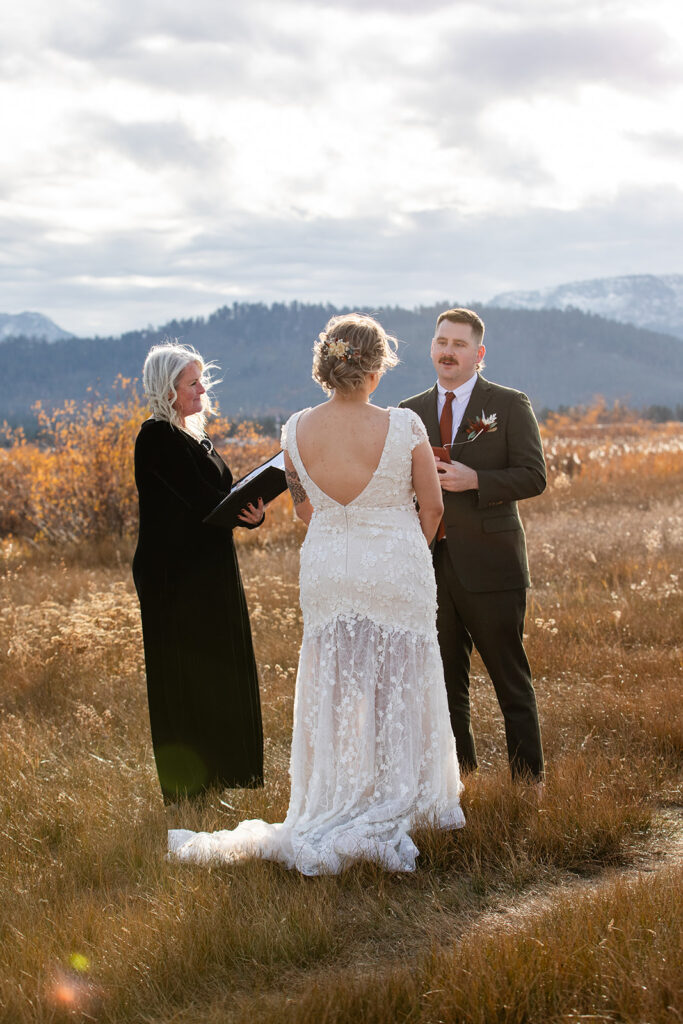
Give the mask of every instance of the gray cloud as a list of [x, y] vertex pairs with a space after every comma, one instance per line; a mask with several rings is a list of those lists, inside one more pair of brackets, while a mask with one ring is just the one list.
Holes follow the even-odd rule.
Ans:
[[166, 50], [148, 50], [143, 44], [143, 39], [125, 37], [108, 46], [103, 39], [84, 45], [70, 45], [59, 51], [70, 58], [74, 55], [83, 62], [96, 66], [98, 75], [146, 85], [174, 93], [229, 92], [236, 96], [247, 91], [249, 84], [249, 55], [247, 49], [235, 43], [225, 43], [217, 41], [184, 41]]
[[[442, 10], [453, 9], [453, 0], [372, 0], [312, 0], [315, 4], [316, 9], [321, 7], [364, 12], [376, 12], [418, 17], [424, 14]], [[547, 0], [515, 0], [514, 6], [507, 0], [464, 0], [457, 5], [460, 12], [468, 9], [474, 14], [480, 17], [486, 11], [496, 13], [508, 17], [517, 17], [536, 14], [547, 15], [549, 6]], [[586, 9], [585, 0], [553, 0], [552, 7], [553, 15], [577, 13]], [[601, 11], [605, 14], [613, 8], [617, 12], [624, 7], [622, 0], [601, 0]]]
[[[80, 245], [49, 240], [49, 225], [17, 218], [4, 222], [0, 259], [3, 312], [38, 308], [72, 331], [107, 333], [183, 315], [205, 313], [235, 297], [247, 300], [317, 299], [377, 306], [390, 301], [410, 305], [450, 298], [477, 299], [511, 288], [538, 287], [573, 279], [624, 273], [680, 271], [683, 200], [676, 189], [624, 193], [611, 202], [570, 212], [543, 210], [465, 218], [452, 209], [412, 214], [399, 229], [383, 218], [309, 219], [298, 208], [318, 183], [300, 178], [282, 199], [280, 218], [252, 217], [231, 208], [218, 167], [225, 167], [230, 142], [197, 141], [190, 126], [174, 120], [129, 124], [72, 110], [70, 137], [51, 150], [66, 182], [89, 171], [89, 153], [118, 152], [150, 172], [172, 170], [174, 195], [188, 241], [178, 242], [175, 227], [111, 232]], [[434, 159], [440, 159], [439, 144], [463, 148], [463, 160], [475, 159], [497, 177], [540, 187], [550, 179], [533, 157], [489, 138], [481, 115], [496, 99], [559, 94], [570, 98], [580, 84], [605, 82], [650, 96], [681, 78], [671, 63], [665, 34], [643, 15], [637, 23], [622, 16], [620, 3], [602, 3], [600, 22], [581, 21], [585, 0], [557, 0], [550, 19], [546, 0], [482, 1], [487, 10], [501, 14], [500, 26], [432, 34], [437, 50], [415, 63], [415, 54], [398, 48], [395, 35], [374, 32], [350, 44], [327, 37], [335, 11], [359, 19], [361, 0], [286, 5], [292, 16], [285, 30], [268, 20], [268, 4], [239, 5], [233, 0], [198, 0], [191, 8], [179, 0], [121, 1], [117, 4], [76, 6], [47, 32], [50, 50], [4, 57], [5, 73], [20, 78], [40, 68], [68, 82], [74, 65], [63, 54], [93, 68], [99, 80], [116, 78], [173, 93], [205, 92], [214, 98], [262, 98], [274, 104], [293, 102], [301, 110], [321, 99], [330, 80], [380, 87], [391, 97], [392, 130], [427, 125], [435, 136]], [[411, 0], [363, 0], [363, 9], [389, 13], [403, 26], [423, 14], [438, 23], [439, 0], [418, 6]], [[655, 156], [674, 156], [683, 145], [683, 136], [674, 130], [637, 136]], [[337, 159], [362, 163], [364, 138], [346, 134]], [[302, 31], [295, 14], [321, 7], [319, 20]], [[168, 52], [145, 45], [160, 36], [173, 40]], [[0, 194], [9, 196], [13, 182], [9, 170], [0, 181]], [[22, 184], [39, 170], [14, 171]]]
[[393, 15], [398, 14], [409, 16], [420, 16], [427, 12], [431, 12], [452, 7], [452, 0], [411, 0], [316, 0], [315, 7], [342, 10], [348, 10], [366, 12], [385, 12]]
[[207, 143], [196, 138], [182, 121], [123, 123], [107, 118], [88, 115], [78, 117], [78, 126], [87, 139], [101, 151], [101, 147], [108, 147], [147, 170], [154, 170], [171, 165], [176, 165], [184, 170], [192, 170], [204, 173], [217, 172], [224, 164], [228, 144], [223, 141]]
[[[345, 14], [356, 20], [367, 0], [335, 0], [313, 5], [297, 2], [277, 6], [292, 17], [268, 19], [269, 4], [253, 6], [215, 0], [198, 0], [190, 8], [179, 0], [155, 0], [141, 4], [122, 0], [114, 6], [90, 5], [84, 15], [56, 19], [46, 32], [53, 59], [61, 53], [97, 66], [100, 73], [172, 92], [223, 94], [305, 104], [327, 90], [326, 76], [343, 74], [352, 82], [374, 86], [379, 79], [397, 91], [406, 121], [415, 118], [440, 125], [445, 141], [471, 129], [479, 112], [500, 95], [526, 97], [542, 91], [565, 94], [587, 83], [609, 82], [621, 89], [663, 88], [680, 80], [683, 72], [669, 56], [667, 35], [644, 15], [637, 21], [619, 15], [620, 4], [603, 3], [599, 23], [581, 16], [587, 10], [585, 0], [558, 0], [549, 16], [547, 5], [533, 0], [517, 0], [513, 7], [489, 1], [488, 7], [502, 15], [499, 26], [478, 29], [434, 31], [434, 48], [416, 65], [414, 53], [397, 48], [391, 34], [372, 33], [349, 50], [326, 27], [326, 13]], [[372, 0], [372, 9], [389, 12], [397, 23], [421, 16], [426, 18], [451, 4], [434, 1], [419, 5], [412, 0]], [[314, 26], [297, 22], [297, 12], [318, 12]], [[149, 41], [159, 37], [171, 40], [170, 50], [148, 48]]]
[[262, 98], [274, 103], [310, 101], [323, 88], [315, 58], [317, 41], [298, 33], [295, 24], [284, 30], [257, 18], [252, 11], [252, 20], [226, 9], [216, 21], [206, 17], [206, 10], [200, 6], [195, 17], [185, 10], [171, 11], [164, 17], [143, 19], [141, 23], [123, 17], [121, 7], [112, 15], [112, 32], [103, 24], [75, 39], [60, 29], [50, 38], [54, 57], [60, 55], [77, 59], [96, 68], [98, 74], [174, 93], [224, 95], [236, 100], [241, 97]]
[[[510, 148], [508, 153], [500, 151], [498, 139], [493, 144], [481, 117], [493, 103], [502, 100], [527, 100], [546, 95], [567, 100], [577, 99], [579, 90], [589, 84], [609, 84], [622, 92], [636, 92], [640, 96], [661, 92], [683, 80], [683, 69], [671, 61], [669, 38], [656, 24], [603, 17], [599, 23], [565, 23], [561, 17], [548, 18], [546, 13], [525, 23], [484, 29], [450, 30], [439, 35], [428, 66], [418, 67], [397, 55], [396, 63], [386, 70], [398, 97], [396, 106], [404, 123], [430, 125], [440, 146], [460, 148], [466, 160], [471, 152], [480, 165], [498, 168], [505, 164], [516, 179], [541, 184], [545, 177], [540, 165]], [[364, 50], [363, 59], [369, 62], [373, 57]]]
[[608, 82], [622, 90], [642, 93], [643, 87], [660, 88], [683, 80], [683, 70], [673, 69], [668, 60], [668, 40], [661, 30], [650, 24], [602, 23], [596, 25], [564, 26], [555, 22], [502, 31], [494, 30], [453, 32], [439, 40], [439, 53], [433, 60], [434, 74], [422, 78], [416, 71], [400, 85], [406, 108], [420, 111], [428, 119], [441, 124], [445, 140], [467, 133], [477, 116], [495, 98], [527, 98], [542, 93], [569, 96], [585, 85]]
[[125, 80], [141, 83], [175, 93], [189, 94], [206, 92], [223, 93], [228, 92], [237, 97], [248, 92], [249, 74], [247, 53], [232, 46], [220, 43], [186, 43], [170, 53], [148, 53], [141, 46], [133, 45], [118, 53], [110, 54], [106, 61], [106, 69], [109, 75]]
[[[287, 27], [279, 27], [276, 19], [268, 20], [266, 4], [254, 7], [229, 0], [199, 0], [190, 6], [178, 0], [138, 3], [131, 0], [121, 0], [108, 8], [89, 9], [87, 16], [76, 20], [60, 19], [54, 22], [47, 33], [47, 42], [52, 52], [96, 63], [98, 67], [110, 74], [180, 91], [199, 91], [207, 87], [232, 89], [255, 84], [262, 69], [250, 75], [255, 56], [266, 56], [272, 59], [275, 71], [283, 69], [305, 76], [306, 66], [297, 64], [308, 56], [314, 43], [298, 30], [295, 20]], [[157, 45], [166, 40], [166, 47]]]
[[[466, 5], [474, 12], [481, 14], [488, 12], [502, 15], [511, 20], [516, 20], [536, 15], [548, 17], [550, 8], [547, 0], [515, 0], [514, 5], [508, 0], [471, 0]], [[594, 12], [596, 8], [594, 4], [585, 0], [553, 0], [551, 15], [555, 18], [561, 15], [574, 16], [579, 16], [587, 11]], [[621, 0], [600, 0], [599, 11], [602, 18], [613, 15], [622, 16], [627, 5]]]
[[[482, 108], [495, 94], [528, 95], [541, 88], [554, 93], [592, 82], [610, 82], [626, 90], [665, 86], [681, 79], [682, 71], [668, 56], [669, 43], [664, 30], [643, 16], [637, 21], [619, 15], [619, 5], [605, 4], [599, 23], [584, 17], [585, 0], [569, 0], [548, 12], [547, 5], [520, 0], [513, 7], [488, 4], [505, 16], [498, 26], [478, 29], [434, 31], [434, 51], [416, 66], [413, 53], [395, 52], [390, 34], [385, 40], [375, 32], [349, 54], [337, 38], [327, 37], [325, 17], [327, 10], [358, 18], [358, 8], [369, 9], [365, 0], [335, 0], [313, 5], [318, 15], [314, 28], [297, 24], [297, 11], [311, 11], [310, 5], [292, 2], [285, 7], [292, 16], [283, 29], [280, 19], [267, 19], [268, 5], [250, 6], [216, 0], [199, 0], [190, 8], [177, 0], [140, 4], [124, 0], [114, 6], [89, 8], [86, 17], [56, 20], [47, 35], [52, 50], [97, 63], [106, 73], [166, 89], [188, 91], [223, 90], [272, 98], [309, 98], [320, 90], [321, 53], [327, 54], [321, 65], [334, 75], [337, 59], [343, 56], [346, 74], [376, 83], [377, 76], [393, 82], [419, 108], [446, 108], [465, 103], [471, 111]], [[396, 19], [425, 17], [451, 5], [434, 0], [426, 6], [410, 0], [373, 0], [372, 10], [384, 10]], [[173, 41], [170, 51], [148, 49], [145, 42], [156, 37]]]
[[87, 10], [71, 17], [60, 16], [51, 23], [46, 38], [49, 46], [59, 52], [86, 59], [112, 59], [133, 49], [137, 40], [153, 37], [165, 37], [188, 43], [211, 42], [234, 44], [253, 43], [258, 37], [258, 19], [256, 14], [250, 14], [248, 6], [225, 0], [198, 0], [190, 6], [180, 0], [146, 0], [145, 4], [132, 0], [119, 0], [116, 4], [90, 5]]
[[[256, 64], [254, 52], [238, 43], [208, 42], [186, 43], [169, 53], [150, 53], [138, 46], [132, 46], [119, 53], [110, 55], [104, 64], [107, 73], [118, 78], [140, 83], [174, 93], [190, 94], [205, 93], [214, 96], [226, 95], [232, 99], [245, 98], [263, 98], [278, 104], [287, 101], [307, 101], [321, 89], [321, 82], [316, 78], [314, 70], [306, 66], [305, 59], [284, 48], [271, 48], [272, 56], [265, 72], [260, 64]], [[268, 47], [264, 45], [259, 49], [266, 53]]]
[[[82, 59], [108, 58], [110, 54], [119, 52], [127, 47], [133, 33], [138, 31], [137, 19], [132, 20], [134, 4], [127, 9], [125, 3], [121, 5], [111, 5], [99, 4], [90, 6], [86, 12], [80, 11], [57, 18], [46, 26], [43, 37], [44, 46], [52, 52]], [[140, 13], [144, 6], [140, 4], [136, 8]]]
[[640, 144], [643, 148], [660, 158], [669, 159], [680, 159], [683, 155], [683, 134], [674, 130], [669, 132], [637, 133], [631, 133], [629, 137]]
[[178, 317], [205, 314], [231, 301], [316, 300], [375, 308], [390, 302], [410, 306], [446, 300], [480, 301], [509, 288], [532, 288], [578, 279], [628, 273], [659, 273], [680, 271], [680, 238], [683, 233], [683, 192], [671, 188], [656, 195], [640, 192], [623, 193], [614, 202], [570, 212], [535, 210], [524, 215], [461, 217], [448, 210], [416, 214], [399, 230], [380, 218], [291, 220], [230, 214], [180, 245], [164, 232], [111, 234], [82, 246], [58, 244], [42, 238], [39, 229], [18, 221], [6, 226], [0, 280], [7, 313], [35, 307], [75, 333], [114, 333]]
[[663, 30], [645, 20], [638, 22], [606, 22], [563, 25], [554, 20], [533, 26], [505, 32], [491, 31], [466, 35], [462, 43], [457, 33], [443, 43], [442, 56], [452, 55], [460, 75], [475, 76], [479, 84], [496, 91], [513, 89], [522, 92], [533, 91], [543, 84], [552, 90], [568, 86], [607, 81], [629, 90], [638, 90], [643, 84], [658, 85], [680, 82], [683, 76], [681, 69], [670, 67], [667, 60], [669, 41]]

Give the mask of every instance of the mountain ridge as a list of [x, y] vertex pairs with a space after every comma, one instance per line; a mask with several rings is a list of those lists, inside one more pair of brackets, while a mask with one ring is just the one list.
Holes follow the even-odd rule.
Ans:
[[26, 311], [19, 314], [12, 314], [0, 313], [0, 342], [13, 338], [22, 337], [53, 342], [63, 338], [75, 337], [72, 333], [64, 330], [48, 317], [40, 313]]
[[[218, 309], [208, 317], [171, 321], [159, 329], [128, 332], [119, 338], [67, 338], [51, 343], [28, 339], [11, 339], [0, 345], [0, 420], [31, 425], [31, 405], [39, 399], [47, 409], [70, 399], [82, 401], [92, 396], [92, 388], [106, 396], [118, 375], [139, 379], [147, 350], [154, 344], [172, 336], [196, 347], [206, 359], [217, 360], [224, 380], [215, 390], [223, 412], [231, 418], [285, 416], [294, 410], [323, 401], [323, 394], [311, 378], [312, 344], [332, 314], [350, 311], [328, 305], [295, 303], [235, 304]], [[526, 392], [537, 410], [590, 403], [600, 394], [608, 401], [620, 400], [636, 408], [658, 405], [676, 408], [683, 393], [683, 346], [678, 339], [575, 310], [514, 310], [478, 305], [486, 325], [486, 377]], [[437, 316], [449, 303], [409, 310], [393, 307], [372, 311], [390, 333], [400, 339], [399, 354], [402, 363], [383, 378], [375, 400], [381, 405], [394, 404], [431, 386], [435, 377], [428, 350]]]
[[587, 279], [529, 291], [517, 290], [500, 293], [489, 300], [488, 306], [512, 309], [576, 309], [647, 329], [683, 338], [683, 274], [667, 275], [624, 275], [615, 277]]

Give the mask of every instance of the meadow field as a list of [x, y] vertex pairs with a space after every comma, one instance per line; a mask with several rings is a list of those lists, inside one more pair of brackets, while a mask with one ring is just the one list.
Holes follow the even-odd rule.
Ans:
[[[138, 605], [129, 571], [136, 527], [131, 444], [145, 410], [124, 386], [118, 406], [71, 407], [46, 416], [40, 443], [6, 430], [0, 465], [0, 1023], [86, 1021], [158, 1024], [315, 1024], [475, 1022], [479, 1024], [553, 1024], [588, 1021], [651, 1024], [683, 1020], [680, 894], [683, 877], [681, 662], [683, 515], [683, 426], [607, 416], [600, 406], [580, 417], [554, 417], [544, 429], [550, 484], [543, 496], [522, 504], [533, 578], [527, 622], [527, 647], [535, 676], [548, 770], [544, 799], [508, 780], [502, 719], [481, 662], [474, 662], [473, 716], [482, 767], [465, 781], [466, 828], [450, 834], [418, 821], [414, 834], [421, 853], [415, 874], [395, 876], [367, 863], [351, 864], [339, 877], [305, 878], [268, 862], [196, 867], [165, 858], [167, 820], [152, 758]], [[266, 744], [266, 785], [262, 791], [222, 791], [180, 807], [172, 823], [209, 830], [233, 826], [246, 816], [282, 821], [288, 804], [288, 754], [301, 619], [298, 603], [298, 549], [304, 533], [284, 495], [269, 509], [266, 527], [237, 537], [260, 674]], [[211, 430], [236, 474], [276, 450], [276, 441], [221, 421]]]

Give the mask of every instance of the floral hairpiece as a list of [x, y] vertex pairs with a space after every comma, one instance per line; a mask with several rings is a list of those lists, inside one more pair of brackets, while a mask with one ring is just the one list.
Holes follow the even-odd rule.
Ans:
[[359, 362], [360, 358], [360, 354], [359, 350], [353, 349], [349, 343], [341, 339], [334, 338], [325, 340], [322, 345], [322, 351], [323, 355], [327, 356], [331, 355], [346, 362]]

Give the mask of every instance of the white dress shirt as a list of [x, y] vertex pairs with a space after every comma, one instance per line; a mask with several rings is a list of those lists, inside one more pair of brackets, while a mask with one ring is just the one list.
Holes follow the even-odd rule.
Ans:
[[[462, 421], [464, 413], [470, 398], [477, 379], [477, 372], [472, 377], [453, 391], [455, 397], [452, 404], [453, 427], [451, 441], [452, 444]], [[437, 382], [438, 392], [437, 411], [439, 422], [446, 399], [445, 397], [448, 390], [442, 386], [440, 382]]]

